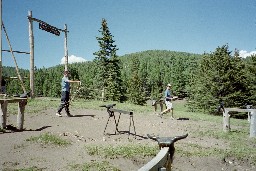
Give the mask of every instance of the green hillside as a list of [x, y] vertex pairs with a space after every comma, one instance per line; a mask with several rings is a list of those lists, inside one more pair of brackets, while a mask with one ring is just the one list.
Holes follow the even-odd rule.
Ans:
[[[129, 54], [118, 57], [120, 61], [121, 79], [122, 83], [121, 88], [124, 94], [122, 100], [130, 100], [128, 88], [131, 83], [131, 79], [134, 75], [135, 71], [138, 76], [139, 83], [142, 88], [141, 96], [145, 99], [158, 99], [162, 97], [162, 93], [168, 83], [172, 84], [174, 95], [178, 96], [182, 98], [187, 97], [190, 101], [191, 109], [203, 109], [207, 111], [213, 111], [218, 104], [220, 100], [225, 101], [227, 106], [233, 106], [242, 105], [246, 103], [255, 104], [255, 71], [255, 56], [250, 57], [245, 60], [235, 55], [237, 54], [232, 55], [227, 46], [217, 47], [215, 52], [203, 55], [163, 50], [151, 50]], [[95, 99], [101, 97], [101, 91], [97, 82], [97, 69], [99, 65], [95, 60], [86, 62], [70, 64], [68, 67], [71, 73], [71, 79], [77, 80], [81, 80], [82, 86], [76, 97], [87, 99]], [[35, 71], [35, 95], [39, 96], [56, 97], [60, 97], [60, 81], [64, 67], [63, 65], [59, 65], [49, 68], [37, 68]], [[7, 90], [8, 94], [13, 94], [23, 92], [18, 79], [8, 79], [8, 86]], [[3, 67], [3, 75], [8, 76], [16, 76], [15, 68], [9, 67]], [[29, 89], [29, 70], [21, 70], [20, 72], [24, 79], [27, 91]], [[72, 90], [76, 91], [77, 85], [74, 85]], [[135, 66], [134, 59], [136, 62], [136, 68]]]

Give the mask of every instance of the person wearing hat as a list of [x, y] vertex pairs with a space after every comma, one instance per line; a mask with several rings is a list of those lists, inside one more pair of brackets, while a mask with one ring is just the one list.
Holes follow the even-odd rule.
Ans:
[[68, 79], [69, 71], [64, 71], [63, 75], [64, 75], [61, 82], [61, 103], [57, 110], [57, 111], [56, 115], [60, 117], [62, 117], [61, 112], [64, 107], [67, 115], [67, 116], [71, 117], [72, 115], [70, 114], [69, 107], [69, 103], [70, 87], [70, 83], [75, 82], [80, 83], [78, 84], [82, 83], [80, 81], [76, 81], [70, 80]]
[[173, 115], [173, 109], [172, 103], [171, 101], [173, 96], [172, 95], [171, 88], [171, 84], [168, 84], [166, 89], [164, 93], [164, 97], [166, 108], [166, 109], [159, 114], [161, 116], [161, 118], [164, 113], [172, 111], [171, 115], [172, 115], [171, 117], [174, 118]]

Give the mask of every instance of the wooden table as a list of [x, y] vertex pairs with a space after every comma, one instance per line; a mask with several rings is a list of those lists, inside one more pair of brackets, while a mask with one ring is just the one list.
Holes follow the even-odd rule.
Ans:
[[24, 115], [25, 107], [27, 103], [27, 98], [1, 98], [0, 101], [1, 108], [0, 109], [0, 127], [3, 129], [7, 128], [6, 127], [7, 115], [7, 111], [8, 103], [18, 103], [18, 107], [17, 122], [17, 129], [19, 130], [23, 130], [24, 119]]

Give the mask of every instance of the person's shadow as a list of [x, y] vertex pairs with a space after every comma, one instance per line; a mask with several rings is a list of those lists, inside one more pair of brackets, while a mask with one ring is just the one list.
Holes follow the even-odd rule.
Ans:
[[6, 130], [11, 132], [3, 132], [6, 133], [18, 132], [29, 131], [41, 131], [47, 128], [52, 127], [50, 126], [44, 126], [40, 128], [34, 129], [25, 129], [27, 128], [20, 130], [15, 127], [16, 126], [10, 125], [6, 125], [5, 131]]

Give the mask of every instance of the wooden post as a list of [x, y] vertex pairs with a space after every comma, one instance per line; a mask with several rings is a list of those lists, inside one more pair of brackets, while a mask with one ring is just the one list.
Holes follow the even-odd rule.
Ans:
[[155, 100], [154, 99], [153, 104], [155, 110], [155, 114], [157, 111], [157, 101]]
[[228, 113], [229, 111], [225, 109], [223, 112], [223, 131], [225, 132], [229, 132], [230, 130], [230, 115]]
[[3, 129], [5, 129], [6, 125], [7, 116], [6, 112], [7, 114], [7, 108], [8, 102], [6, 101], [2, 102], [4, 103], [0, 103], [1, 107], [0, 112], [0, 127]]
[[[251, 112], [248, 112], [248, 121], [250, 124], [251, 116]], [[246, 109], [251, 109], [252, 107], [252, 105], [246, 105]]]
[[105, 97], [105, 87], [102, 87], [104, 88], [100, 91], [102, 91], [101, 96], [101, 100], [104, 101]]
[[160, 171], [166, 171], [168, 170], [164, 167], [163, 167], [158, 170]]
[[256, 137], [256, 112], [254, 111], [250, 113], [251, 117], [250, 124], [250, 137]]
[[65, 71], [68, 71], [68, 56], [67, 41], [67, 31], [68, 33], [67, 28], [67, 24], [64, 25], [64, 30], [65, 34], [64, 43], [65, 57]]
[[[2, 86], [1, 84], [2, 80], [2, 0], [0, 0], [0, 88], [3, 89], [1, 88]], [[2, 92], [2, 90], [0, 91]]]
[[159, 102], [160, 106], [160, 110], [161, 112], [165, 109], [163, 109], [164, 101], [160, 100]]
[[28, 16], [29, 22], [29, 33], [30, 49], [30, 84], [31, 98], [34, 98], [34, 43], [33, 28], [33, 21], [31, 20], [32, 16], [32, 11], [30, 11], [28, 12], [29, 18]]
[[24, 114], [26, 102], [26, 100], [23, 100], [18, 103], [18, 108], [17, 123], [17, 129], [19, 130], [23, 130], [24, 118]]
[[250, 124], [251, 118], [251, 112], [248, 112], [248, 121]]

